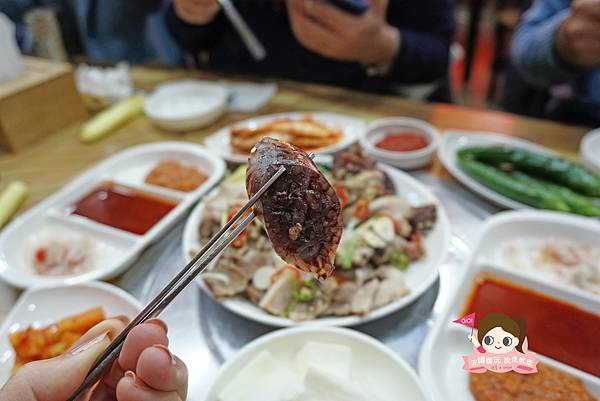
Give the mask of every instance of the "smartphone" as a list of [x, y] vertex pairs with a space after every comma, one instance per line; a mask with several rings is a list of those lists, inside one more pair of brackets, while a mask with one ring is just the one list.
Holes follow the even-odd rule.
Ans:
[[326, 0], [331, 4], [349, 13], [357, 15], [363, 14], [365, 12], [369, 9], [369, 4], [364, 0]]

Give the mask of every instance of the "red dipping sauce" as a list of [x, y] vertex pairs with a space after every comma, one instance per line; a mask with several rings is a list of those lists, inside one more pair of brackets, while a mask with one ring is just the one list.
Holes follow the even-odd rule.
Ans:
[[143, 235], [176, 206], [174, 202], [138, 192], [127, 187], [111, 183], [103, 183], [74, 204], [73, 214], [83, 216], [100, 223], [135, 234]]
[[391, 151], [398, 151], [402, 152], [419, 150], [428, 146], [429, 142], [427, 138], [424, 134], [417, 132], [397, 132], [386, 134], [383, 138], [376, 142], [375, 146], [381, 149]]
[[482, 275], [475, 281], [475, 287], [464, 312], [468, 313], [475, 312], [478, 319], [492, 312], [500, 312], [512, 316], [522, 316], [526, 323], [526, 333], [529, 343], [529, 347], [534, 351], [596, 376], [600, 378], [600, 316], [542, 294], [526, 289], [487, 275]]

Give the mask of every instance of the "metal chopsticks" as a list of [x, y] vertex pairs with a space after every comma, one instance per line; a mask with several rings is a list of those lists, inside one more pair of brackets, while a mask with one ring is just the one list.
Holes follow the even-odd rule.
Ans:
[[235, 7], [231, 0], [217, 0], [221, 6], [225, 14], [239, 34], [246, 47], [256, 61], [262, 61], [266, 56], [266, 50], [259, 40]]
[[[183, 289], [193, 281], [198, 274], [202, 273], [213, 260], [246, 228], [255, 217], [254, 212], [250, 212], [247, 216], [243, 217], [279, 177], [287, 170], [282, 165], [244, 206], [209, 241], [200, 251], [128, 325], [111, 343], [107, 349], [97, 359], [83, 382], [67, 401], [74, 401], [86, 390], [95, 384], [104, 372], [119, 355], [125, 339], [130, 331], [138, 325], [150, 319], [158, 316]], [[227, 231], [243, 218], [227, 236]], [[206, 258], [202, 257], [210, 251]]]

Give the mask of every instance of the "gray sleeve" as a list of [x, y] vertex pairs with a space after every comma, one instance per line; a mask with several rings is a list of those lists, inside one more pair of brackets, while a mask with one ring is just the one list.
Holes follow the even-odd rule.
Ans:
[[557, 29], [570, 13], [570, 0], [537, 0], [524, 16], [514, 36], [511, 51], [511, 59], [520, 75], [529, 83], [535, 86], [546, 88], [573, 80], [582, 72], [578, 69], [567, 65], [558, 59], [554, 44]]

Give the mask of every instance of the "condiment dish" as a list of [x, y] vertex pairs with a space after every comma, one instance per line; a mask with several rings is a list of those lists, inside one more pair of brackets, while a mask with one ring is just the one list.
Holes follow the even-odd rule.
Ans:
[[[360, 138], [360, 143], [367, 153], [378, 160], [402, 169], [414, 169], [424, 167], [430, 163], [437, 148], [439, 134], [437, 129], [429, 123], [418, 119], [401, 117], [393, 117], [375, 120], [368, 124], [363, 135]], [[420, 149], [408, 151], [393, 151], [380, 148], [376, 144], [390, 134], [399, 133], [403, 133], [407, 132], [420, 134], [424, 136], [427, 142], [426, 146]]]

